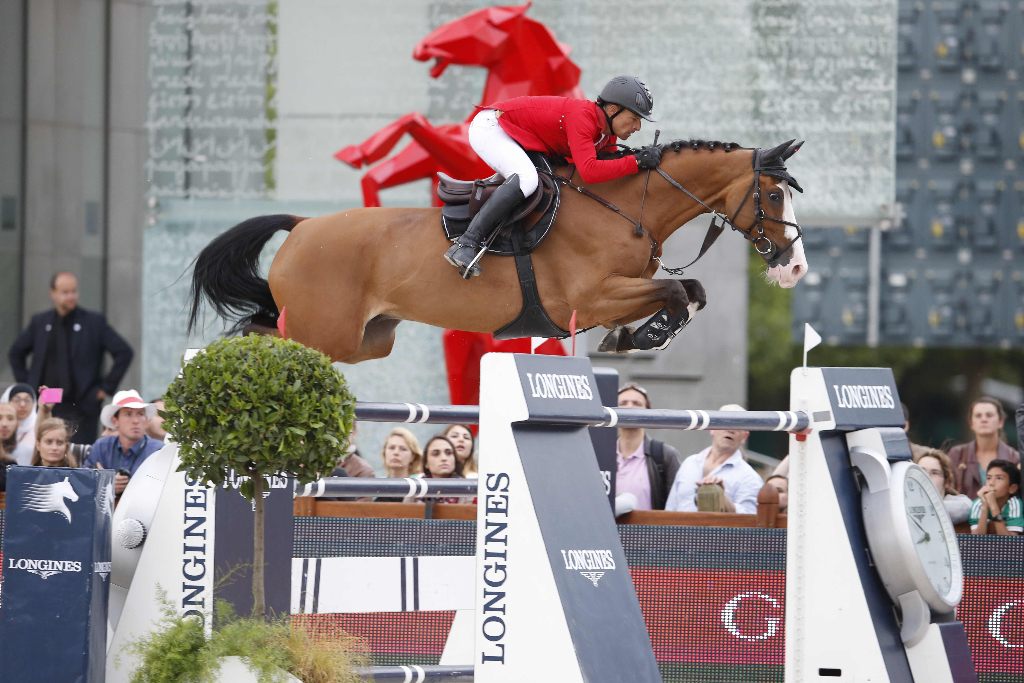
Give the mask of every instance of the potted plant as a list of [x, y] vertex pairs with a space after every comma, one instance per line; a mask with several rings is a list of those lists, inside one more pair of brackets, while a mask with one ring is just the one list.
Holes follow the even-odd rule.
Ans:
[[[264, 553], [264, 491], [269, 490], [268, 476], [292, 476], [302, 485], [329, 474], [345, 451], [354, 420], [355, 400], [342, 376], [324, 355], [293, 341], [269, 336], [247, 336], [217, 340], [192, 359], [165, 393], [164, 427], [179, 447], [180, 471], [208, 486], [222, 488], [232, 473], [247, 477], [239, 491], [254, 504], [253, 614], [247, 619], [235, 619], [229, 606], [218, 601], [216, 627], [211, 638], [205, 639], [202, 626], [193, 618], [180, 616], [168, 602], [159, 629], [128, 646], [140, 663], [132, 683], [210, 680], [224, 663], [238, 668], [228, 657], [245, 656], [249, 670], [261, 680], [283, 680], [278, 675], [290, 671], [306, 681], [330, 681], [351, 678], [357, 655], [350, 655], [351, 641], [344, 634], [332, 641], [314, 641], [306, 633], [293, 631], [285, 620], [267, 621], [265, 614]], [[321, 673], [310, 674], [309, 662], [328, 662], [312, 667]]]

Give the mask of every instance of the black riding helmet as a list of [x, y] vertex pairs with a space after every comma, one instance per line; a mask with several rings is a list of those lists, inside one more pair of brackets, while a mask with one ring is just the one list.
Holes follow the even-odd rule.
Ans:
[[[609, 81], [602, 90], [597, 100], [598, 104], [610, 103], [619, 105], [646, 120], [652, 122], [656, 121], [650, 117], [653, 109], [653, 98], [650, 91], [642, 80], [634, 76], [617, 76]], [[621, 111], [608, 118], [609, 122], [621, 112]]]

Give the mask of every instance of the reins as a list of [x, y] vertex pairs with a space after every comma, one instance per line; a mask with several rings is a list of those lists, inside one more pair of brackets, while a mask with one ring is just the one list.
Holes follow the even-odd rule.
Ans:
[[[571, 179], [576, 170], [574, 164], [569, 165], [568, 178], [554, 173], [548, 174], [555, 180], [590, 198], [629, 221], [634, 226], [637, 237], [644, 233], [651, 243], [651, 260], [656, 261], [665, 272], [674, 275], [680, 275], [704, 256], [724, 230], [726, 225], [739, 232], [751, 243], [763, 258], [774, 252], [773, 256], [765, 259], [770, 268], [779, 265], [779, 261], [802, 235], [802, 228], [796, 223], [766, 215], [761, 202], [759, 181], [762, 171], [772, 170], [761, 166], [762, 149], [754, 149], [752, 164], [754, 177], [739, 206], [731, 217], [716, 211], [681, 185], [660, 168], [654, 169], [671, 185], [684, 193], [713, 215], [698, 255], [690, 263], [678, 268], [667, 267], [657, 255], [658, 243], [650, 232], [642, 226], [640, 219], [635, 220], [616, 206], [585, 188], [574, 184]], [[778, 248], [765, 234], [762, 222], [765, 218], [796, 229], [797, 235], [782, 248]], [[755, 205], [755, 220], [747, 229], [740, 228], [734, 221], [752, 194]], [[647, 192], [647, 182], [645, 182], [641, 204], [643, 208]], [[756, 227], [757, 233], [753, 234]]]

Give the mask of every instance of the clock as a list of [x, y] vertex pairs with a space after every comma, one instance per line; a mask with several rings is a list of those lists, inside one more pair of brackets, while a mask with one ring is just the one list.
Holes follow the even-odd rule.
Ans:
[[934, 614], [953, 614], [961, 599], [963, 588], [963, 571], [955, 530], [944, 505], [942, 496], [923, 469], [907, 460], [891, 463], [874, 449], [858, 446], [851, 449], [851, 461], [862, 473], [865, 484], [862, 488], [862, 505], [865, 530], [872, 559], [890, 597], [899, 608], [901, 619], [901, 636], [908, 645], [915, 644], [923, 635]]

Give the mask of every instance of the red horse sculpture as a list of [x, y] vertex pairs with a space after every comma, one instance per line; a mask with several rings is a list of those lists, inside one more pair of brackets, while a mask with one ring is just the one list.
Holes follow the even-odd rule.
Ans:
[[[436, 60], [429, 76], [437, 79], [450, 64], [486, 67], [488, 72], [481, 105], [519, 96], [547, 96], [584, 97], [579, 83], [580, 68], [569, 59], [570, 47], [559, 42], [545, 25], [524, 15], [532, 3], [514, 7], [491, 7], [476, 11], [438, 28], [415, 46], [413, 57], [420, 61]], [[406, 132], [414, 140], [397, 154], [367, 172], [362, 179], [364, 206], [380, 207], [379, 190], [426, 178], [436, 184], [436, 172], [442, 171], [453, 177], [470, 179], [490, 176], [493, 172], [473, 151], [468, 142], [467, 131], [475, 110], [462, 123], [434, 126], [420, 112], [407, 114], [379, 131], [361, 144], [348, 146], [335, 154], [336, 158], [358, 169], [386, 157]]]

